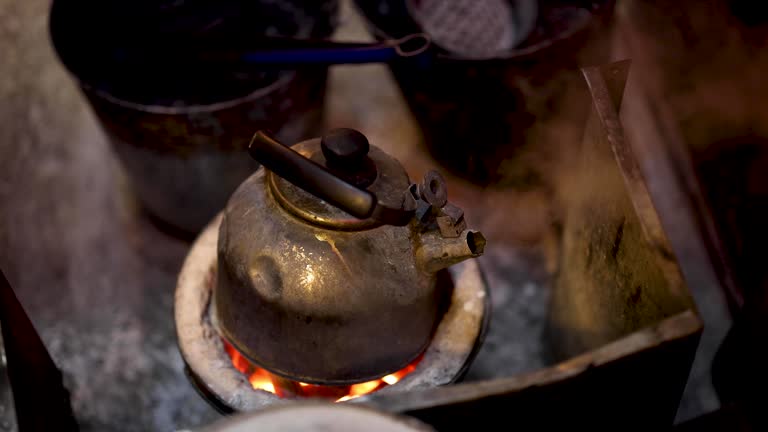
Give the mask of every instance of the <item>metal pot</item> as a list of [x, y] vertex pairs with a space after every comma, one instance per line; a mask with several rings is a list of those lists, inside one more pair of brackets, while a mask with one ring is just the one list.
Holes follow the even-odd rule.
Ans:
[[[153, 216], [173, 228], [190, 233], [198, 232], [225, 204], [232, 191], [259, 165], [241, 157], [254, 127], [272, 130], [282, 139], [292, 141], [315, 136], [321, 128], [327, 71], [324, 67], [253, 70], [245, 74], [232, 68], [192, 66], [179, 63], [176, 68], [150, 62], [133, 68], [104, 68], [105, 60], [125, 54], [119, 47], [128, 43], [148, 49], [170, 40], [186, 40], [191, 37], [240, 37], [246, 39], [267, 34], [299, 38], [325, 38], [334, 30], [338, 6], [336, 0], [311, 1], [293, 0], [243, 2], [237, 0], [170, 2], [71, 1], [57, 0], [52, 5], [50, 21], [51, 39], [62, 62], [78, 81], [121, 161], [142, 204]], [[175, 50], [169, 48], [164, 52], [170, 56]]]
[[[516, 39], [512, 48], [481, 57], [465, 55], [442, 49], [427, 67], [414, 67], [413, 63], [398, 62], [391, 64], [391, 70], [424, 134], [425, 143], [434, 158], [454, 174], [481, 185], [497, 183], [526, 188], [540, 176], [528, 163], [510, 164], [521, 154], [521, 150], [528, 142], [544, 148], [560, 145], [560, 135], [555, 141], [536, 131], [554, 118], [566, 92], [579, 78], [574, 72], [582, 63], [601, 63], [608, 50], [595, 43], [613, 9], [614, 0], [539, 2], [536, 8], [528, 1], [510, 1], [514, 13], [510, 17], [523, 39]], [[387, 39], [421, 31], [433, 36], [414, 18], [410, 5], [416, 0], [356, 0], [356, 4], [367, 20], [368, 26], [378, 39]], [[585, 115], [574, 123], [581, 125], [587, 119]], [[434, 44], [439, 45], [439, 37], [433, 37]], [[529, 31], [528, 24], [536, 22]]]

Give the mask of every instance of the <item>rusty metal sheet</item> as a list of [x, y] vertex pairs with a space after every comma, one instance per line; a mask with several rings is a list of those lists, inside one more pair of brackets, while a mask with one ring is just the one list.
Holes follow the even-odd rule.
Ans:
[[618, 62], [603, 67], [583, 69], [593, 102], [581, 149], [581, 159], [564, 178], [559, 195], [564, 206], [563, 247], [549, 315], [548, 337], [554, 355], [563, 361], [553, 366], [513, 377], [467, 383], [396, 396], [373, 395], [360, 401], [384, 410], [406, 413], [426, 421], [443, 431], [503, 423], [522, 429], [528, 426], [544, 429], [557, 426], [614, 427], [655, 430], [672, 424], [696, 349], [702, 325], [633, 154], [624, 137], [618, 114], [629, 62]]
[[566, 208], [559, 275], [553, 292], [549, 331], [558, 358], [563, 359], [598, 347], [660, 320], [694, 307], [662, 228], [637, 163], [624, 137], [618, 113], [629, 64], [622, 62], [602, 68], [588, 68], [583, 71], [593, 99], [593, 111], [587, 123], [580, 160], [566, 179], [560, 194]]

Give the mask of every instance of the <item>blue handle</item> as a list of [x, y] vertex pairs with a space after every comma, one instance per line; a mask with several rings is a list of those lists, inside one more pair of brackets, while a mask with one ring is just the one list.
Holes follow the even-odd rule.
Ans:
[[328, 43], [323, 46], [298, 46], [294, 48], [266, 49], [247, 51], [241, 54], [237, 60], [253, 65], [277, 65], [284, 66], [306, 64], [322, 65], [343, 64], [386, 63], [399, 58], [414, 57], [426, 52], [430, 46], [431, 42], [425, 34], [413, 34], [400, 39], [391, 40], [376, 44], [358, 44]]
[[380, 47], [361, 48], [315, 49], [305, 49], [250, 52], [242, 55], [242, 61], [251, 64], [274, 65], [311, 64], [320, 64], [324, 65], [341, 64], [386, 63], [400, 56], [393, 47], [389, 46], [378, 46]]
[[162, 64], [164, 68], [174, 64], [178, 67], [203, 65], [224, 70], [235, 70], [244, 67], [258, 69], [272, 67], [290, 69], [306, 65], [360, 64], [367, 63], [387, 63], [400, 58], [410, 58], [422, 60], [422, 54], [429, 52], [431, 41], [425, 34], [412, 34], [400, 39], [384, 41], [380, 43], [354, 43], [280, 38], [256, 40], [251, 43], [241, 41], [229, 42], [217, 41], [202, 49], [192, 45], [185, 46], [174, 41], [159, 43], [149, 49], [141, 43], [126, 47], [116, 46], [110, 48], [110, 61], [115, 64], [124, 66]]

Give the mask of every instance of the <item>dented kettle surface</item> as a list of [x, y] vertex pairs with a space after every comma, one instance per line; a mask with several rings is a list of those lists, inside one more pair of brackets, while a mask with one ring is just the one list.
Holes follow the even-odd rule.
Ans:
[[[452, 238], [444, 238], [434, 217], [413, 218], [406, 226], [364, 225], [355, 230], [341, 230], [318, 224], [289, 210], [273, 192], [276, 182], [270, 182], [271, 173], [262, 168], [242, 184], [233, 195], [224, 213], [218, 244], [219, 273], [214, 295], [216, 319], [219, 330], [226, 339], [251, 361], [278, 375], [301, 382], [331, 385], [339, 385], [371, 380], [401, 369], [415, 359], [426, 347], [439, 320], [441, 300], [450, 294], [438, 289], [434, 272], [442, 268], [482, 253], [484, 242], [481, 234], [465, 230]], [[378, 160], [379, 172], [368, 190], [382, 190], [382, 182], [389, 182], [387, 190], [401, 189], [406, 194], [410, 185], [400, 164], [374, 147], [371, 152], [390, 159], [386, 169]], [[317, 139], [294, 145], [295, 150], [324, 164]], [[345, 220], [351, 218], [328, 205], [318, 205]], [[428, 210], [436, 215], [442, 214], [436, 208]]]

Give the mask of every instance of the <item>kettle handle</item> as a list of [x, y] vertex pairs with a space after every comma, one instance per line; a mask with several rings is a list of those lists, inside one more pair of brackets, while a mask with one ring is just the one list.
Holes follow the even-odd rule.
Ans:
[[250, 156], [274, 173], [300, 188], [360, 219], [372, 218], [384, 224], [400, 226], [407, 225], [415, 213], [416, 205], [414, 197], [406, 190], [403, 195], [403, 200], [398, 208], [383, 203], [371, 192], [351, 184], [335, 175], [319, 164], [303, 156], [289, 147], [282, 144], [262, 131], [258, 131], [254, 135], [248, 148]]

